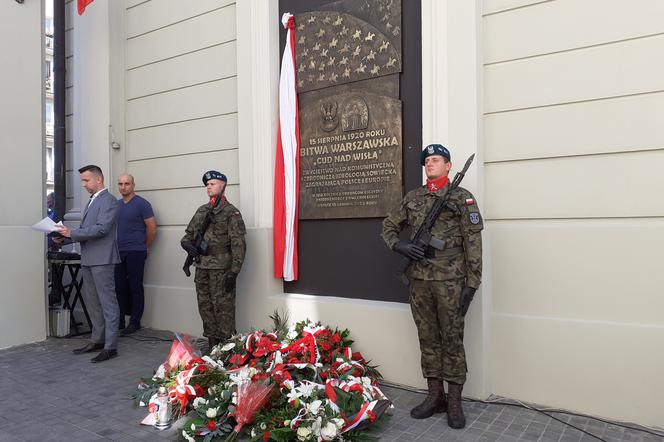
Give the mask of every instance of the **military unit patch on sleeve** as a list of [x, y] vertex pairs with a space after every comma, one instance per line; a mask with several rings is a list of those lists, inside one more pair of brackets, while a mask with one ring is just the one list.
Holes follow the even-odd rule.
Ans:
[[239, 230], [241, 234], [246, 234], [246, 227], [244, 222], [241, 218], [238, 222], [238, 224]]
[[479, 224], [480, 221], [480, 217], [479, 213], [474, 212], [469, 214], [469, 217], [471, 224]]

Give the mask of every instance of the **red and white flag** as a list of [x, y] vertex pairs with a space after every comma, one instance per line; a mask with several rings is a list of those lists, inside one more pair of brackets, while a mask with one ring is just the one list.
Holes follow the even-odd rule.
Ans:
[[274, 273], [276, 278], [282, 278], [286, 281], [297, 280], [298, 272], [297, 244], [299, 175], [299, 138], [298, 107], [295, 74], [295, 28], [293, 14], [285, 13], [282, 17], [282, 24], [287, 30], [286, 44], [282, 58], [279, 91], [279, 126], [275, 167], [274, 210], [274, 237], [273, 241], [274, 255]]
[[78, 14], [81, 15], [83, 14], [86, 8], [93, 0], [77, 0], [77, 4]]

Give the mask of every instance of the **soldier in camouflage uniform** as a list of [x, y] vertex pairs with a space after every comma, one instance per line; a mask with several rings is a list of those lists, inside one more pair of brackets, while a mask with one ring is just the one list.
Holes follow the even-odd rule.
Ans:
[[[399, 240], [399, 232], [408, 225], [414, 233], [424, 221], [436, 199], [444, 196], [450, 188], [448, 174], [451, 168], [451, 155], [443, 145], [433, 144], [422, 150], [421, 158], [427, 177], [427, 184], [408, 193], [397, 208], [392, 211], [384, 221], [382, 236], [389, 248], [412, 260], [407, 272], [410, 282], [410, 296], [411, 310], [417, 327], [421, 353], [421, 363], [423, 374], [427, 380], [429, 393], [424, 402], [411, 410], [411, 416], [418, 419], [424, 419], [436, 413], [448, 412], [448, 424], [453, 428], [464, 428], [465, 419], [461, 405], [461, 394], [467, 371], [463, 341], [464, 329], [464, 318], [475, 292], [481, 283], [482, 249], [481, 233], [483, 222], [475, 199], [469, 191], [460, 187], [453, 190], [445, 207], [432, 227], [431, 232], [434, 237], [445, 241], [444, 249], [424, 248], [410, 242]], [[449, 393], [446, 397], [443, 380], [448, 381]]]
[[[190, 255], [194, 256], [196, 265], [195, 280], [199, 311], [203, 324], [204, 334], [208, 339], [210, 348], [227, 339], [235, 332], [235, 309], [236, 279], [244, 261], [246, 246], [245, 239], [246, 229], [241, 215], [237, 208], [228, 202], [224, 195], [227, 179], [225, 175], [216, 171], [210, 171], [205, 173], [202, 179], [210, 199], [209, 203], [199, 207], [187, 227], [180, 244]], [[208, 212], [212, 215], [211, 221], [202, 238], [208, 243], [208, 248], [204, 256], [196, 246], [195, 239]]]

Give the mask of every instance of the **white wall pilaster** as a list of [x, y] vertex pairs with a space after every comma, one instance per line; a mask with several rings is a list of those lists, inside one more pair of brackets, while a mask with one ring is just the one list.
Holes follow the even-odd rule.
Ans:
[[278, 121], [279, 31], [278, 2], [267, 2], [260, 0], [247, 0], [236, 3], [237, 41], [238, 136], [239, 148], [240, 204], [245, 222], [249, 228], [247, 239], [247, 256], [238, 283], [237, 315], [236, 319], [238, 330], [247, 330], [251, 327], [269, 326], [267, 318], [275, 306], [269, 299], [284, 292], [281, 280], [273, 278], [272, 228], [274, 176], [274, 162]]
[[249, 226], [261, 228], [271, 228], [274, 173], [273, 169], [278, 122], [277, 116], [278, 104], [279, 52], [278, 2], [267, 2], [260, 0], [249, 0], [236, 3], [237, 31], [238, 122], [240, 170], [240, 201], [245, 221]]
[[107, 186], [111, 183], [109, 148], [110, 100], [110, 46], [109, 7], [107, 3], [94, 3], [89, 6], [83, 15], [74, 17], [73, 51], [76, 55], [73, 59], [73, 82], [76, 86], [73, 90], [73, 156], [72, 160], [73, 172], [71, 193], [74, 197], [73, 207], [67, 218], [76, 220], [88, 197], [79, 185], [77, 169], [88, 164], [95, 164], [101, 167], [105, 175], [105, 182]]
[[[475, 152], [475, 160], [465, 177], [462, 186], [471, 191], [478, 199], [481, 209], [483, 205], [484, 188], [483, 184], [482, 117], [481, 96], [482, 88], [481, 73], [482, 69], [481, 54], [481, 0], [450, 0], [443, 2], [436, 0], [422, 0], [422, 57], [423, 145], [438, 141], [450, 149], [453, 160], [453, 174], [460, 170], [469, 156]], [[483, 283], [466, 318], [466, 346], [469, 374], [465, 394], [477, 397], [485, 397], [490, 393], [489, 372], [489, 338], [491, 292], [488, 255], [490, 244], [485, 230], [483, 236], [484, 254]]]

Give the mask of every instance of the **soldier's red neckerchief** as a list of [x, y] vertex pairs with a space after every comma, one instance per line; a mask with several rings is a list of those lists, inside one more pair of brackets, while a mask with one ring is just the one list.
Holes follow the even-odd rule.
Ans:
[[449, 181], [449, 180], [448, 176], [444, 176], [433, 180], [431, 180], [427, 179], [426, 185], [430, 192], [435, 192], [440, 189], [444, 187]]
[[[214, 206], [215, 203], [217, 198], [218, 198], [218, 195], [216, 195], [211, 197], [210, 196], [209, 203], [210, 207]], [[224, 201], [225, 199], [225, 197], [222, 193], [221, 197], [221, 201]]]

